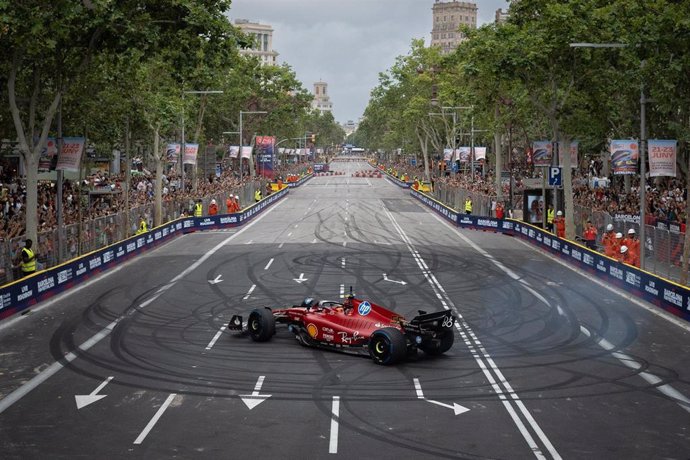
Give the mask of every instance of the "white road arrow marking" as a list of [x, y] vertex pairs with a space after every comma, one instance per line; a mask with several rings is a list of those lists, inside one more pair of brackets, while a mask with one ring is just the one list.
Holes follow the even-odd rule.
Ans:
[[459, 415], [463, 413], [468, 412], [470, 409], [460, 405], [454, 402], [452, 405], [433, 400], [426, 399], [424, 395], [418, 378], [414, 378], [413, 380], [417, 396], [417, 398], [439, 406], [448, 408], [454, 410], [454, 415]]
[[250, 288], [246, 295], [243, 298], [243, 300], [247, 300], [249, 298], [256, 287], [256, 286], [254, 283]]
[[404, 281], [400, 281], [389, 279], [388, 278], [386, 273], [384, 273], [383, 276], [383, 280], [403, 285], [404, 285], [408, 284]]
[[293, 280], [301, 284], [303, 282], [308, 280], [308, 279], [303, 277], [304, 273], [301, 273], [299, 278]]
[[213, 285], [222, 282], [223, 280], [221, 279], [222, 275], [218, 275], [215, 279], [211, 280], [208, 280], [209, 283]]
[[254, 390], [251, 395], [240, 395], [242, 400], [248, 408], [250, 410], [257, 406], [272, 395], [262, 395], [259, 393], [264, 381], [265, 376], [260, 376], [257, 381]]
[[103, 389], [114, 377], [110, 376], [88, 395], [75, 395], [76, 404], [78, 410], [97, 401], [101, 399], [106, 397], [108, 395], [98, 395], [97, 393]]

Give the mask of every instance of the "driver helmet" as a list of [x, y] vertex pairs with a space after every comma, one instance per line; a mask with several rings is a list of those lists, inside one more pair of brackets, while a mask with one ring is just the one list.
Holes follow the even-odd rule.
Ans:
[[301, 306], [305, 307], [309, 307], [313, 306], [314, 302], [315, 302], [313, 298], [308, 297], [304, 299]]

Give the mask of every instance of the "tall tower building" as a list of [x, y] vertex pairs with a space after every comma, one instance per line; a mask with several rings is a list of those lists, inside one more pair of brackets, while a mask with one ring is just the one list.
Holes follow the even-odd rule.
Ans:
[[332, 112], [332, 104], [329, 97], [327, 93], [327, 89], [328, 85], [326, 82], [320, 81], [315, 83], [314, 84], [314, 98], [312, 102], [312, 108], [318, 109], [321, 113], [328, 112]]
[[509, 17], [509, 13], [508, 11], [504, 11], [501, 9], [497, 9], [495, 15], [495, 24], [502, 24], [506, 23]]
[[431, 36], [431, 45], [440, 47], [442, 54], [447, 54], [451, 52], [456, 48], [458, 44], [466, 38], [463, 33], [458, 31], [459, 25], [466, 25], [472, 28], [476, 28], [477, 24], [477, 7], [476, 3], [453, 0], [435, 0], [432, 10], [433, 14], [433, 26]]
[[272, 38], [273, 30], [270, 25], [254, 23], [246, 19], [235, 19], [235, 26], [242, 30], [242, 32], [254, 38], [253, 48], [240, 50], [240, 54], [256, 56], [260, 58], [262, 65], [278, 65], [276, 60], [278, 53], [272, 49]]

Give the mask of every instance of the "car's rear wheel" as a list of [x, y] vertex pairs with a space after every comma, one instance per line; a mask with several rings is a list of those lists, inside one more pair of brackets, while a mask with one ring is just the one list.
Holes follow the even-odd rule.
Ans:
[[391, 327], [387, 327], [374, 331], [370, 338], [368, 347], [370, 355], [375, 363], [383, 365], [390, 365], [395, 364], [403, 360], [407, 353], [407, 347], [406, 340], [402, 332], [395, 328]]
[[247, 328], [251, 337], [254, 341], [261, 342], [268, 341], [275, 333], [275, 319], [272, 312], [268, 309], [255, 309], [250, 314], [248, 320]]
[[452, 329], [446, 329], [440, 333], [440, 336], [435, 340], [425, 344], [422, 344], [419, 346], [426, 354], [434, 356], [440, 355], [448, 351], [452, 346], [454, 342], [454, 333]]

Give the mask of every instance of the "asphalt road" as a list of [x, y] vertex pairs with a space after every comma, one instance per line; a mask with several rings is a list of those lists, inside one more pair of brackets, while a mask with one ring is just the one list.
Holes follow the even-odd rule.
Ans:
[[[386, 179], [353, 178], [351, 172], [370, 168], [366, 164], [342, 163], [332, 166], [346, 175], [314, 178], [244, 228], [185, 235], [0, 327], [0, 455], [3, 459], [74, 458], [465, 458], [690, 458], [690, 332], [514, 239], [489, 233], [453, 229]], [[435, 360], [423, 355], [395, 367], [377, 366], [368, 358], [300, 347], [290, 333], [281, 329], [271, 342], [259, 343], [222, 329], [233, 314], [248, 314], [254, 307], [291, 305], [308, 296], [336, 300], [351, 287], [358, 297], [370, 299], [412, 318], [418, 310], [453, 309], [460, 318], [454, 348]]]

